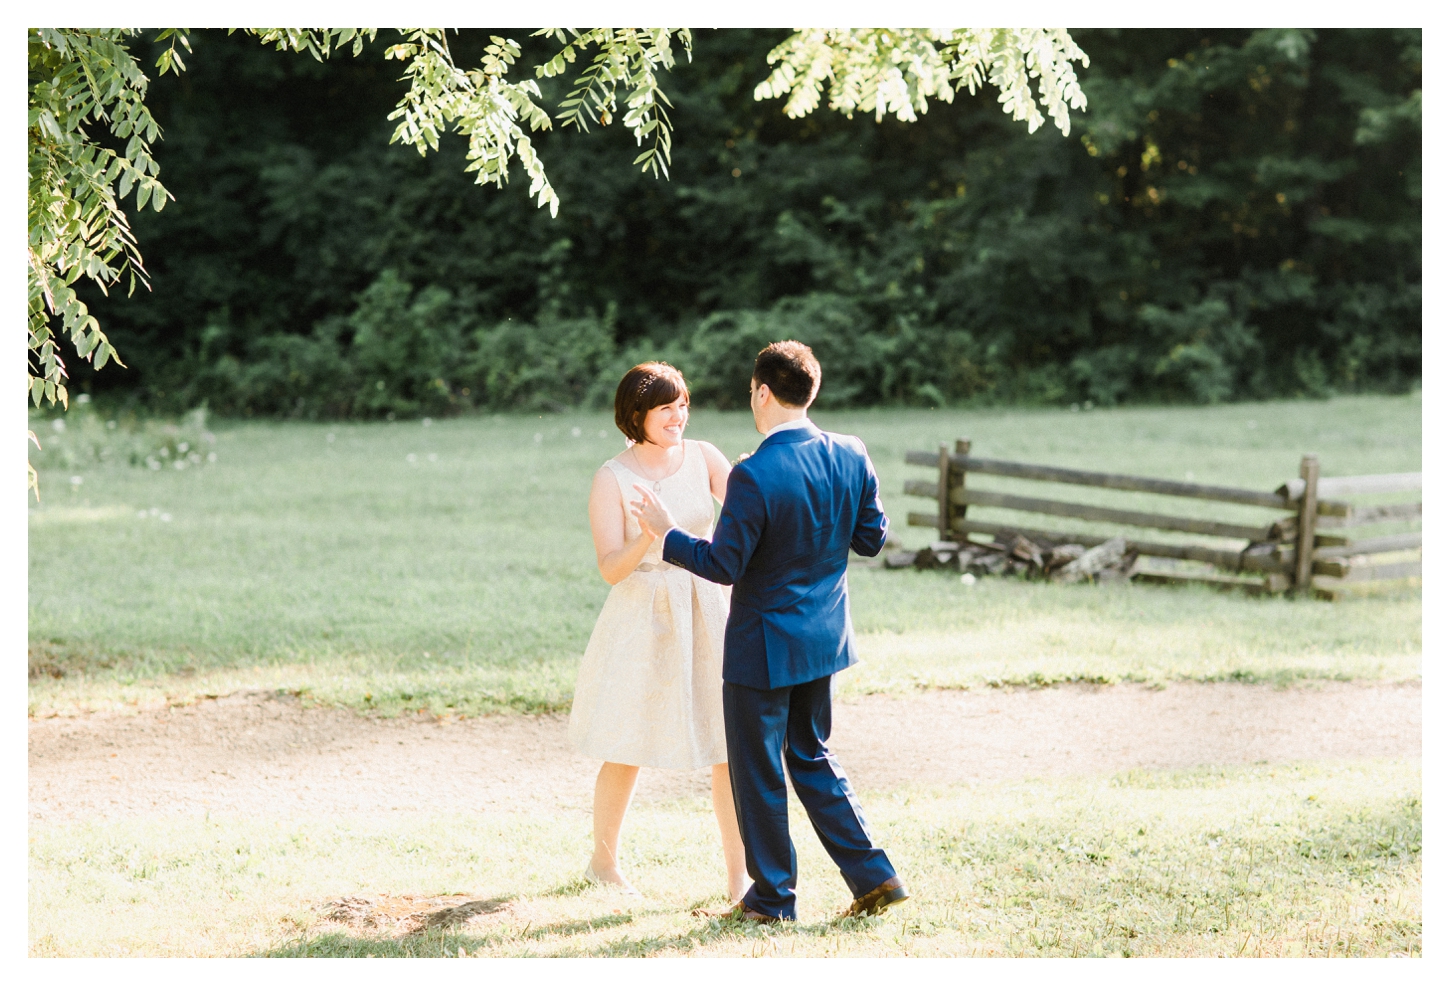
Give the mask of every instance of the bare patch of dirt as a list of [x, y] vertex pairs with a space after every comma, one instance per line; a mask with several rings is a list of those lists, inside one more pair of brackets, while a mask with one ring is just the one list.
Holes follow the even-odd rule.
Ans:
[[527, 905], [505, 898], [474, 899], [464, 895], [435, 896], [403, 895], [380, 895], [372, 898], [346, 897], [326, 902], [317, 908], [322, 922], [371, 936], [402, 937], [436, 929], [455, 929], [466, 926], [474, 930], [527, 916]]
[[[216, 812], [349, 815], [394, 812], [559, 810], [589, 813], [597, 763], [576, 756], [567, 742], [567, 717], [506, 715], [462, 720], [413, 717], [386, 720], [333, 708], [305, 708], [293, 697], [250, 692], [136, 715], [95, 714], [29, 722], [29, 813], [36, 822]], [[832, 745], [856, 787], [864, 791], [911, 783], [953, 783], [1264, 762], [1421, 757], [1421, 690], [1419, 685], [1322, 682], [1286, 688], [1239, 684], [1174, 684], [1160, 690], [1132, 685], [965, 692], [935, 691], [905, 697], [875, 696], [836, 705]], [[637, 797], [645, 801], [708, 796], [709, 772], [645, 770]]]

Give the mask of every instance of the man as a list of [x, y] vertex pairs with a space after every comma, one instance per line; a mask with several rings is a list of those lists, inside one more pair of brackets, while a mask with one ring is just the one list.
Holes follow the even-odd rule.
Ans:
[[758, 354], [751, 383], [751, 406], [757, 430], [766, 436], [755, 453], [732, 469], [714, 537], [709, 542], [674, 527], [667, 510], [649, 490], [636, 484], [635, 515], [654, 532], [664, 533], [663, 558], [708, 580], [734, 586], [724, 640], [723, 689], [727, 752], [737, 815], [753, 885], [727, 916], [759, 922], [795, 920], [796, 856], [787, 825], [787, 798], [781, 758], [815, 831], [845, 879], [854, 899], [846, 915], [874, 914], [907, 898], [908, 892], [881, 848], [873, 842], [857, 799], [836, 758], [829, 751], [832, 675], [857, 662], [849, 613], [846, 576], [849, 549], [873, 557], [883, 548], [888, 522], [879, 500], [877, 479], [861, 439], [820, 431], [805, 415], [820, 386], [820, 367], [808, 346], [790, 340], [769, 345]]

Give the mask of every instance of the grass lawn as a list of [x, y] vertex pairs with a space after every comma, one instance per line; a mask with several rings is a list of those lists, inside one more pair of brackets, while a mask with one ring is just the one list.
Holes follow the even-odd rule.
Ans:
[[[585, 510], [590, 473], [623, 445], [607, 413], [365, 424], [215, 423], [217, 462], [157, 471], [117, 462], [42, 472], [43, 502], [30, 511], [31, 714], [167, 701], [252, 687], [287, 689], [313, 700], [390, 713], [420, 708], [461, 713], [567, 709], [576, 665], [607, 589], [595, 569]], [[852, 604], [864, 662], [841, 679], [844, 693], [1073, 680], [1415, 678], [1419, 675], [1421, 605], [1418, 579], [1336, 604], [1216, 595], [1202, 590], [1136, 586], [1064, 586], [984, 579], [969, 590], [949, 574], [860, 570], [851, 575]], [[1326, 475], [1417, 470], [1421, 452], [1420, 396], [1414, 395], [1210, 407], [1007, 411], [890, 410], [820, 413], [822, 426], [863, 436], [873, 454], [894, 528], [909, 547], [935, 536], [904, 521], [926, 501], [902, 495], [903, 480], [928, 473], [902, 464], [905, 451], [969, 435], [976, 454], [1268, 489], [1297, 474], [1300, 454], [1317, 451]], [[747, 415], [697, 411], [689, 431], [733, 456], [758, 442]], [[36, 428], [50, 442], [63, 441], [42, 421]], [[69, 434], [81, 431], [77, 407]]]
[[[409, 813], [382, 819], [220, 817], [70, 824], [31, 832], [29, 947], [32, 955], [491, 956], [972, 956], [1364, 956], [1421, 954], [1420, 776], [1418, 763], [1365, 763], [1126, 773], [1106, 778], [872, 792], [864, 796], [875, 830], [916, 896], [883, 917], [835, 921], [849, 894], [798, 810], [792, 820], [801, 866], [799, 923], [775, 928], [745, 928], [688, 916], [694, 905], [723, 906], [717, 836], [705, 801], [636, 806], [630, 817], [630, 873], [645, 896], [640, 901], [581, 884], [576, 873], [588, 847], [587, 819], [562, 813], [429, 815]], [[504, 905], [464, 926], [405, 936], [386, 924], [370, 929], [325, 921], [325, 902], [352, 895], [381, 900], [454, 894]]]
[[[590, 835], [584, 814], [485, 812], [344, 817], [219, 815], [31, 825], [28, 941], [31, 955], [1419, 955], [1421, 947], [1420, 764], [1376, 761], [1215, 769], [864, 792], [871, 823], [917, 896], [884, 918], [835, 922], [848, 894], [798, 810], [793, 821], [802, 866], [800, 923], [776, 929], [740, 928], [689, 917], [722, 883], [712, 819], [704, 802], [638, 804], [629, 817], [630, 874], [646, 895], [637, 902], [578, 882]], [[606, 414], [361, 424], [214, 423], [216, 461], [178, 470], [113, 464], [42, 470], [44, 502], [30, 511], [30, 712], [34, 716], [170, 702], [247, 687], [275, 688], [385, 716], [422, 708], [457, 714], [567, 709], [576, 665], [607, 589], [596, 573], [584, 509], [591, 472], [623, 444]], [[1419, 580], [1332, 604], [1147, 586], [1067, 586], [984, 579], [969, 589], [947, 573], [861, 569], [851, 572], [852, 606], [864, 661], [840, 680], [850, 693], [1069, 681], [1418, 679], [1421, 647]], [[882, 478], [887, 510], [908, 547], [935, 536], [903, 522], [922, 502], [902, 495], [904, 451], [970, 435], [976, 454], [1269, 489], [1296, 474], [1301, 452], [1318, 451], [1326, 475], [1418, 470], [1421, 461], [1419, 395], [1215, 407], [1097, 411], [880, 411], [818, 415], [821, 425], [865, 437]], [[452, 895], [493, 900], [499, 909], [459, 927], [407, 935], [326, 921], [323, 902], [353, 895], [383, 902]], [[758, 442], [746, 416], [697, 412], [690, 431], [733, 456]], [[41, 421], [43, 441], [64, 438]]]

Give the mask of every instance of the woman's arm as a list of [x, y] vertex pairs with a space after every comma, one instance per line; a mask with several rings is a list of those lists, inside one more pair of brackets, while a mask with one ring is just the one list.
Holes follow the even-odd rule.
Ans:
[[723, 503], [731, 467], [725, 456], [714, 446], [708, 442], [700, 441], [699, 445], [707, 463], [711, 492], [716, 501]]
[[626, 541], [624, 512], [618, 483], [612, 471], [606, 466], [599, 468], [594, 477], [589, 498], [589, 517], [600, 572], [606, 582], [612, 586], [623, 580], [636, 568], [655, 539], [651, 533], [644, 532], [632, 541]]

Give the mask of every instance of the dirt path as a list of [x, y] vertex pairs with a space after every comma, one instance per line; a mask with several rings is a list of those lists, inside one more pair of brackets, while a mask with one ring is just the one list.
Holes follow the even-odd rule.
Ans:
[[[250, 692], [162, 712], [34, 720], [29, 725], [29, 813], [33, 822], [224, 812], [300, 815], [423, 811], [548, 809], [588, 812], [596, 763], [576, 758], [566, 740], [566, 718], [505, 716], [457, 721], [372, 719], [339, 709], [304, 709], [297, 701]], [[1175, 684], [1159, 691], [1133, 685], [982, 692], [927, 692], [903, 698], [876, 696], [837, 705], [833, 746], [857, 787], [866, 791], [908, 783], [939, 783], [1104, 773], [1129, 769], [1379, 757], [1421, 757], [1421, 690], [1418, 684], [1361, 684], [1326, 682], [1287, 689], [1237, 684]], [[708, 793], [708, 772], [646, 771], [638, 797], [647, 801]]]

